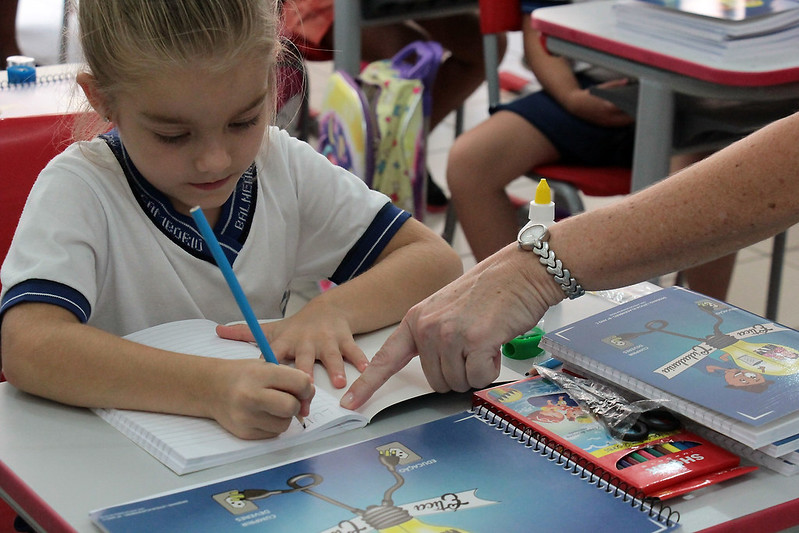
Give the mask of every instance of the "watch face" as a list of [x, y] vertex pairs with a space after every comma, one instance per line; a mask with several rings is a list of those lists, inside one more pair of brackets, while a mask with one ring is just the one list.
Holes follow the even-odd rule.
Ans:
[[543, 236], [547, 228], [542, 224], [532, 224], [523, 228], [518, 235], [518, 239], [520, 243], [529, 245], [538, 240]]

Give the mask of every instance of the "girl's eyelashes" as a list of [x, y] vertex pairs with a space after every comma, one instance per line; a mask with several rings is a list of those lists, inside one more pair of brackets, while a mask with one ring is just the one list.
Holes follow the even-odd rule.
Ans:
[[[167, 144], [177, 144], [186, 140], [190, 137], [190, 133], [185, 133], [170, 135], [154, 132], [155, 137], [161, 142]], [[261, 118], [261, 113], [251, 118], [243, 121], [230, 123], [228, 127], [233, 130], [245, 130], [258, 124]]]
[[230, 127], [234, 129], [246, 129], [256, 125], [259, 123], [261, 117], [260, 113], [249, 119], [244, 121], [231, 123]]
[[167, 144], [177, 144], [183, 141], [188, 138], [189, 134], [188, 133], [176, 135], [164, 135], [155, 133], [156, 138], [161, 142]]

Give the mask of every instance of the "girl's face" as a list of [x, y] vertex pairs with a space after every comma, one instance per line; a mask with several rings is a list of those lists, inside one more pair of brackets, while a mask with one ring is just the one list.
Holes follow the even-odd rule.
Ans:
[[139, 171], [152, 185], [168, 196], [176, 210], [187, 215], [196, 204], [201, 207], [212, 225], [216, 222], [220, 208], [232, 193], [239, 178], [253, 162], [263, 140], [269, 109], [266, 97], [267, 66], [264, 61], [246, 59], [224, 73], [210, 73], [200, 68], [165, 72], [149, 78], [134, 91], [122, 92], [116, 98], [112, 116], [128, 154]]

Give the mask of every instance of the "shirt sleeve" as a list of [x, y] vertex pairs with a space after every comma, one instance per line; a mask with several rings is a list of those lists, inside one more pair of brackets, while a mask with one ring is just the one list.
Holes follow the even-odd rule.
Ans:
[[103, 211], [95, 192], [80, 177], [81, 169], [86, 170], [90, 167], [77, 162], [82, 159], [74, 152], [80, 148], [71, 147], [47, 166], [35, 183], [22, 214], [10, 249], [2, 268], [2, 302], [0, 306], [0, 316], [13, 306], [25, 302], [42, 302], [60, 306], [75, 314], [82, 323], [89, 319], [97, 293], [97, 278], [103, 275], [103, 256], [108, 237]]
[[410, 214], [394, 206], [386, 195], [368, 188], [360, 178], [333, 164], [307, 144], [295, 139], [287, 139], [288, 167], [296, 192], [296, 199], [299, 212], [296, 248], [296, 262], [292, 267], [297, 278], [328, 278], [337, 283], [346, 281], [370, 268], [402, 225], [410, 218]]

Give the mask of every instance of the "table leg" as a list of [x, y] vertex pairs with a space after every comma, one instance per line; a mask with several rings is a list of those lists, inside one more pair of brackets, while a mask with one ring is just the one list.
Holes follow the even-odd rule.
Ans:
[[640, 190], [668, 176], [673, 137], [675, 104], [674, 92], [664, 84], [651, 80], [641, 79], [639, 87], [632, 175], [632, 191]]
[[780, 293], [786, 238], [786, 232], [781, 232], [774, 237], [771, 262], [767, 300], [765, 316], [771, 320], [776, 320]]
[[354, 77], [360, 72], [361, 53], [361, 10], [360, 1], [354, 0], [334, 1], [334, 66], [336, 70], [342, 70]]

